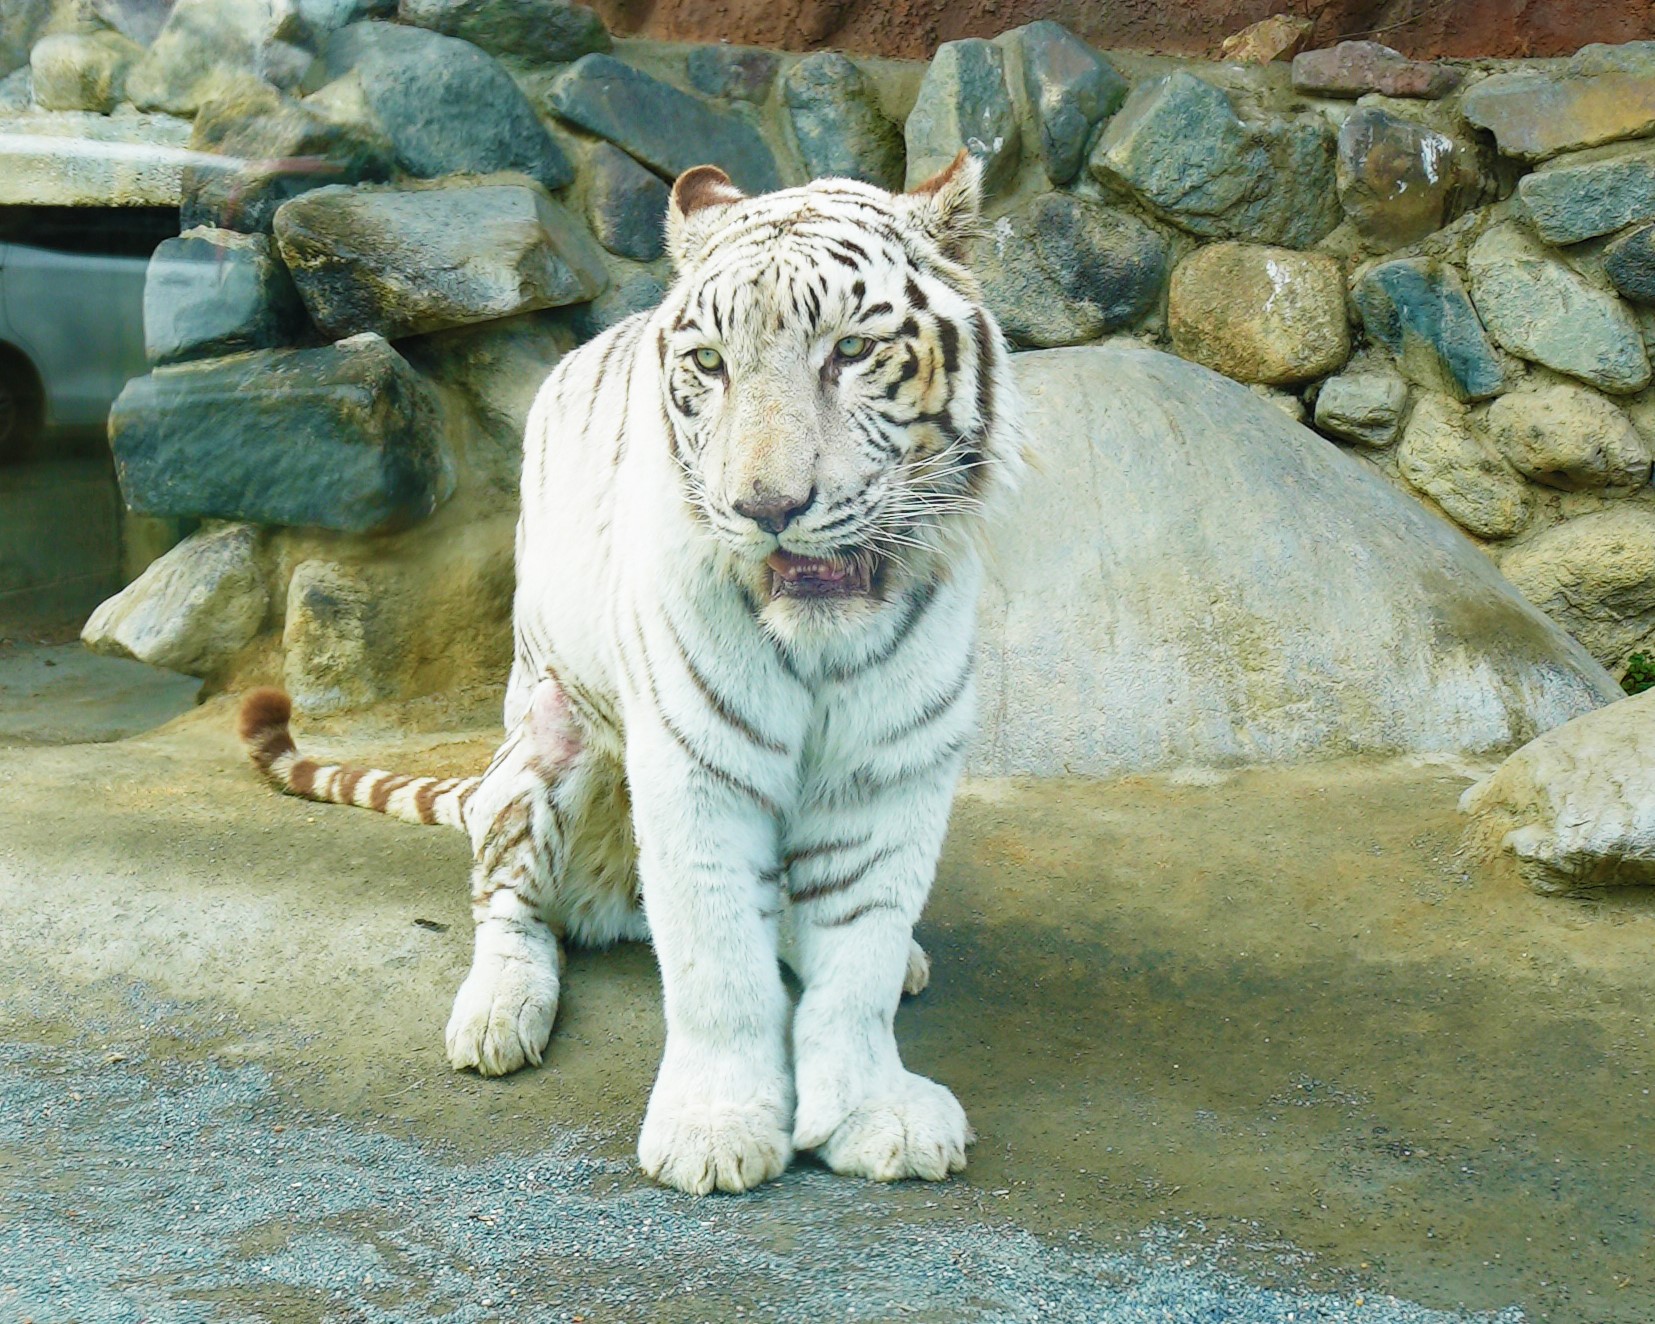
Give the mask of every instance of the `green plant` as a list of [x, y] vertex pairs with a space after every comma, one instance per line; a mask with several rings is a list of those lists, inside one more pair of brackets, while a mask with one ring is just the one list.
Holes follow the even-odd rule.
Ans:
[[1639, 694], [1655, 686], [1655, 661], [1649, 654], [1642, 652], [1633, 652], [1627, 660], [1625, 670], [1621, 683], [1623, 690], [1630, 695]]

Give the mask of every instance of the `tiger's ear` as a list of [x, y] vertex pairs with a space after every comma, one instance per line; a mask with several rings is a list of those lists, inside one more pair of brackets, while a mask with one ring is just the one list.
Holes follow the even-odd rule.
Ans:
[[686, 171], [678, 177], [672, 189], [667, 218], [667, 246], [675, 269], [681, 269], [693, 261], [710, 238], [723, 224], [729, 208], [746, 198], [723, 171], [715, 166], [703, 165]]
[[964, 261], [970, 242], [979, 233], [982, 196], [982, 163], [963, 147], [950, 164], [937, 174], [900, 196], [907, 206], [911, 216], [946, 256], [955, 261]]

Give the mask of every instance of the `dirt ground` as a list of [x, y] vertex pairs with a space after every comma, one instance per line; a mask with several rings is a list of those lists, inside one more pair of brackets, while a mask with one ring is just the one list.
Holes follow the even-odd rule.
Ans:
[[[37, 1320], [726, 1319], [1438, 1320], [1637, 1321], [1655, 1318], [1651, 1149], [1655, 904], [1646, 895], [1541, 900], [1508, 878], [1469, 876], [1456, 857], [1456, 798], [1474, 769], [1387, 762], [1092, 782], [972, 782], [963, 789], [921, 938], [933, 956], [933, 986], [898, 1016], [906, 1061], [954, 1087], [980, 1134], [965, 1177], [937, 1186], [850, 1183], [803, 1163], [762, 1193], [698, 1201], [649, 1187], [630, 1157], [661, 1040], [656, 970], [646, 947], [573, 955], [547, 1065], [498, 1082], [453, 1073], [442, 1058], [442, 1024], [470, 953], [461, 837], [272, 795], [241, 762], [223, 699], [119, 743], [47, 743], [21, 711], [56, 704], [52, 686], [18, 682], [50, 649], [0, 659], [0, 1021], [11, 1028], [0, 1054], [0, 1206], [22, 1217], [0, 1218], [0, 1317]], [[427, 705], [299, 733], [314, 748], [437, 772], [477, 767], [489, 752], [483, 715]]]

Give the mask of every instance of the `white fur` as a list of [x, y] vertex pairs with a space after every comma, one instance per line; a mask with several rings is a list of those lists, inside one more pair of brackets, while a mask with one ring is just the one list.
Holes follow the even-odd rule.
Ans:
[[[780, 1174], [795, 1149], [813, 1149], [835, 1170], [879, 1179], [932, 1178], [960, 1169], [971, 1136], [964, 1112], [943, 1086], [906, 1072], [891, 1023], [904, 987], [922, 988], [930, 975], [911, 929], [927, 899], [971, 722], [973, 622], [981, 574], [974, 537], [981, 503], [1018, 462], [1015, 407], [994, 323], [976, 307], [976, 286], [949, 254], [959, 228], [975, 216], [975, 168], [916, 199], [840, 181], [675, 215], [675, 247], [684, 268], [654, 314], [639, 314], [565, 359], [539, 394], [528, 424], [517, 544], [516, 657], [507, 694], [509, 739], [467, 809], [478, 854], [477, 953], [448, 1028], [455, 1066], [496, 1073], [539, 1060], [556, 1013], [558, 935], [592, 943], [642, 935], [646, 928], [631, 898], [633, 849], [644, 917], [661, 965], [668, 1042], [641, 1132], [639, 1156], [646, 1173], [681, 1190], [742, 1190]], [[888, 556], [881, 600], [767, 600], [764, 560], [779, 540], [733, 511], [746, 491], [789, 485], [815, 500], [779, 536], [798, 555], [829, 555], [848, 538], [872, 537]], [[850, 416], [871, 400], [932, 421], [881, 434], [905, 446], [955, 437], [980, 467], [968, 500], [909, 455], [891, 456]], [[901, 367], [906, 292], [919, 287], [927, 398], [886, 398], [878, 385]], [[853, 311], [853, 280], [866, 287], [856, 307], [890, 303], [891, 315], [874, 314], [880, 350], [863, 364], [829, 362], [839, 338], [868, 320]], [[727, 363], [725, 380], [685, 368], [693, 347], [713, 336]], [[823, 245], [848, 236], [869, 258], [856, 270], [824, 258]], [[777, 959], [784, 956], [804, 987], [792, 1019]], [[940, 372], [948, 321], [958, 329], [955, 373]], [[800, 301], [817, 309], [809, 331], [797, 326]], [[944, 475], [962, 495], [967, 465]]]

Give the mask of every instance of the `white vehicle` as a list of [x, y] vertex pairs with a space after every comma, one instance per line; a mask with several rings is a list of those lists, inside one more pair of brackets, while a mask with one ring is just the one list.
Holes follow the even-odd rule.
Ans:
[[103, 209], [44, 207], [0, 207], [0, 463], [44, 457], [43, 445], [50, 437], [52, 453], [88, 449], [86, 439], [102, 436], [110, 406], [128, 379], [146, 372], [143, 332], [143, 289], [149, 254], [162, 239], [177, 232], [177, 213], [170, 209]]

